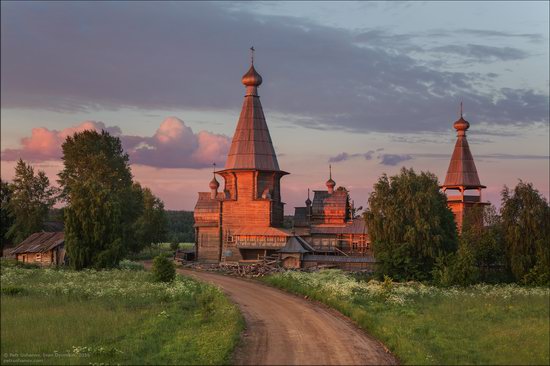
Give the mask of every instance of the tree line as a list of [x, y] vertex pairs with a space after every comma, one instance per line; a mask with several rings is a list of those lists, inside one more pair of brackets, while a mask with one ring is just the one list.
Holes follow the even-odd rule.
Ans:
[[43, 230], [48, 214], [55, 203], [60, 202], [64, 204], [63, 215], [66, 251], [69, 264], [73, 269], [114, 267], [129, 253], [140, 251], [150, 244], [167, 240], [168, 221], [164, 207], [164, 203], [147, 188], [134, 181], [129, 164], [128, 155], [124, 152], [119, 138], [111, 136], [108, 132], [84, 131], [67, 137], [62, 146], [64, 168], [58, 175], [59, 188], [51, 187], [49, 180], [43, 171], [35, 172], [32, 166], [20, 159], [16, 165], [13, 183], [1, 181], [1, 226], [2, 248], [6, 242], [17, 244], [33, 233]]
[[520, 181], [513, 189], [505, 186], [501, 192], [501, 207], [499, 213], [493, 205], [478, 205], [465, 213], [461, 235], [458, 234], [453, 214], [447, 205], [446, 195], [440, 191], [437, 178], [434, 174], [427, 172], [416, 173], [413, 169], [403, 168], [399, 174], [391, 177], [384, 175], [378, 180], [369, 198], [369, 206], [365, 213], [365, 217], [377, 264], [376, 271], [380, 277], [386, 275], [398, 280], [430, 280], [442, 285], [468, 285], [480, 282], [516, 282], [524, 284], [550, 285], [550, 207], [548, 202], [532, 184]]

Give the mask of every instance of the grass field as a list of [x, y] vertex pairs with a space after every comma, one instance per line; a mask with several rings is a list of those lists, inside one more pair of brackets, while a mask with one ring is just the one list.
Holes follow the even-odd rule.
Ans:
[[353, 319], [369, 333], [381, 341], [405, 364], [499, 364], [550, 364], [549, 313], [550, 292], [548, 288], [527, 288], [514, 285], [479, 285], [463, 289], [455, 288], [445, 289], [427, 286], [417, 283], [396, 284], [389, 281], [381, 282], [374, 281], [366, 282], [359, 281], [338, 270], [327, 270], [316, 273], [286, 272], [262, 278], [269, 284], [325, 303]]
[[87, 271], [80, 272], [50, 269], [25, 269], [2, 264], [1, 327], [2, 364], [88, 364], [92, 363], [125, 364], [216, 364], [229, 363], [231, 354], [244, 324], [238, 311], [217, 288], [180, 276], [171, 284], [154, 283], [148, 272], [127, 270]]

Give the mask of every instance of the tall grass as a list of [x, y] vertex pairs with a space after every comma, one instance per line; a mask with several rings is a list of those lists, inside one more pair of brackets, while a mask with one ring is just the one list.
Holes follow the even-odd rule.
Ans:
[[1, 329], [2, 364], [21, 363], [24, 357], [31, 357], [29, 364], [87, 364], [91, 363], [128, 364], [220, 364], [230, 362], [230, 356], [244, 324], [238, 311], [217, 288], [180, 276], [171, 284], [153, 282], [148, 272], [128, 270], [88, 271], [79, 272], [49, 269], [29, 269], [3, 266], [1, 277], [2, 284]]
[[299, 294], [307, 295], [336, 309], [353, 319], [371, 334], [382, 341], [404, 364], [550, 364], [549, 333], [550, 292], [548, 288], [527, 288], [514, 285], [479, 285], [466, 288], [443, 289], [416, 283], [394, 283], [390, 281], [359, 281], [338, 270], [329, 270], [316, 273], [286, 272], [262, 278], [269, 284]]

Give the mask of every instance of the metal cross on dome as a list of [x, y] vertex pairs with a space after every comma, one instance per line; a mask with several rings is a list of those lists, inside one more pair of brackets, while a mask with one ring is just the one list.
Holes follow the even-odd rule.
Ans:
[[253, 45], [251, 48], [250, 46], [251, 56], [251, 62], [253, 65], [254, 61], [254, 55], [255, 49]]

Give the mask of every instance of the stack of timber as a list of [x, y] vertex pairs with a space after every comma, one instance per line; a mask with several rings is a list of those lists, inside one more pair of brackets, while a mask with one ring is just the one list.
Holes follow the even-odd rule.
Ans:
[[239, 277], [252, 278], [259, 277], [279, 272], [283, 272], [286, 270], [279, 266], [279, 261], [276, 259], [266, 258], [262, 261], [246, 262], [247, 261], [237, 262], [224, 262], [217, 264], [190, 263], [184, 265], [182, 267], [202, 271], [216, 272]]

